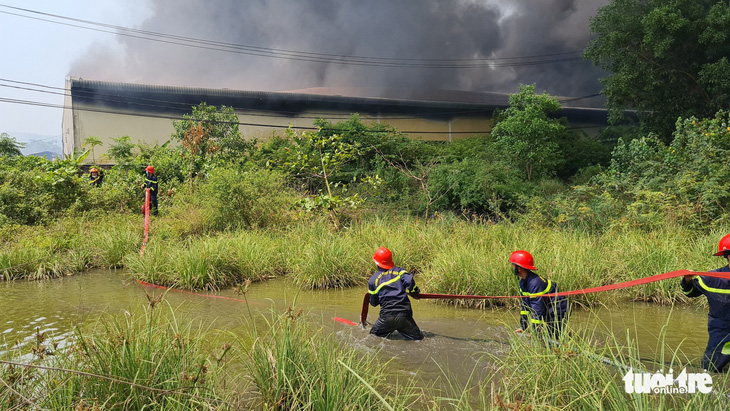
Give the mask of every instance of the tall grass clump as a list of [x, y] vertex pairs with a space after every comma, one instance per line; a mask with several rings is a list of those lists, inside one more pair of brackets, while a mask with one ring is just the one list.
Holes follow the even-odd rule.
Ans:
[[205, 289], [214, 290], [248, 281], [258, 281], [282, 274], [286, 271], [287, 260], [281, 256], [276, 237], [257, 231], [241, 231], [234, 233], [224, 233], [216, 236], [192, 237], [183, 242], [168, 240], [150, 244], [142, 258], [137, 254], [129, 255], [126, 260], [127, 266], [139, 279], [161, 285], [172, 285], [187, 289]]
[[273, 314], [264, 333], [259, 334], [243, 360], [259, 396], [259, 403], [252, 404], [252, 408], [275, 409], [287, 410], [292, 409], [335, 410], [350, 409], [363, 410], [408, 409], [415, 399], [415, 390], [407, 383], [389, 380], [386, 372], [387, 364], [382, 364], [376, 355], [365, 355], [352, 348], [339, 346], [334, 340], [320, 336], [322, 330], [314, 330], [291, 308], [282, 315]]
[[[500, 408], [517, 409], [633, 409], [644, 410], [667, 409], [727, 409], [730, 405], [727, 387], [727, 376], [713, 373], [713, 390], [711, 394], [700, 394], [626, 393], [623, 378], [629, 370], [649, 373], [674, 371], [675, 377], [688, 365], [683, 363], [684, 354], [679, 350], [671, 353], [671, 361], [649, 369], [642, 362], [637, 342], [628, 335], [625, 342], [620, 341], [619, 337], [613, 334], [605, 335], [594, 330], [564, 335], [559, 345], [534, 335], [532, 339], [516, 335], [510, 339], [510, 351], [506, 358], [496, 359], [500, 366], [496, 373], [501, 376], [500, 380], [483, 383], [482, 388], [493, 392], [493, 405]], [[660, 348], [664, 346], [662, 333], [657, 344]], [[687, 372], [702, 372], [691, 367]]]
[[360, 284], [368, 269], [372, 267], [371, 256], [356, 236], [348, 232], [335, 232], [327, 225], [322, 224], [311, 226], [302, 226], [286, 234], [286, 244], [282, 249], [289, 261], [289, 276], [295, 284], [307, 289], [326, 288], [341, 288], [354, 286]]
[[85, 236], [85, 247], [93, 256], [93, 265], [98, 267], [117, 268], [123, 267], [126, 256], [139, 252], [142, 240], [138, 223], [132, 218], [113, 218], [101, 227], [93, 227], [89, 229], [89, 234]]
[[[637, 229], [619, 228], [599, 234], [577, 229], [559, 229], [532, 225], [522, 222], [478, 225], [474, 224], [455, 225], [445, 241], [449, 246], [435, 251], [432, 265], [423, 273], [426, 286], [421, 290], [452, 294], [515, 295], [518, 282], [512, 273], [508, 259], [511, 252], [520, 249], [528, 250], [535, 257], [536, 273], [557, 283], [562, 291], [575, 290], [612, 284], [681, 269], [700, 271], [718, 268], [724, 263], [709, 256], [715, 251], [718, 239], [724, 235], [722, 230], [699, 234], [670, 227], [650, 233]], [[636, 300], [666, 304], [683, 299], [675, 281], [661, 281], [642, 286], [609, 292], [571, 297], [576, 301], [590, 306], [619, 297], [627, 297]]]
[[160, 313], [160, 307], [155, 307], [159, 300], [151, 299], [150, 307], [142, 313], [136, 314], [125, 313], [122, 318], [116, 316], [102, 319], [90, 332], [76, 328], [75, 337], [67, 348], [52, 349], [41, 332], [36, 335], [37, 343], [32, 352], [34, 359], [25, 365], [3, 365], [2, 378], [8, 383], [0, 393], [0, 405], [4, 409], [19, 409], [25, 406], [47, 409], [174, 410], [226, 408], [227, 400], [220, 395], [222, 382], [219, 372], [226, 361], [231, 346], [227, 344], [217, 350], [211, 350], [207, 329], [196, 329], [175, 318], [172, 308], [168, 314]]

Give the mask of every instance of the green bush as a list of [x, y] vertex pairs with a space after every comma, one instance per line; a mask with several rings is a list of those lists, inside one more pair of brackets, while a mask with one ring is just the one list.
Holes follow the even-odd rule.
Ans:
[[281, 226], [287, 224], [295, 218], [295, 214], [291, 209], [296, 198], [292, 190], [287, 187], [284, 176], [281, 172], [262, 169], [241, 170], [234, 168], [226, 168], [221, 167], [210, 170], [207, 178], [200, 188], [200, 195], [198, 199], [208, 211], [212, 226], [217, 229], [224, 229], [240, 227], [251, 227], [260, 228]]

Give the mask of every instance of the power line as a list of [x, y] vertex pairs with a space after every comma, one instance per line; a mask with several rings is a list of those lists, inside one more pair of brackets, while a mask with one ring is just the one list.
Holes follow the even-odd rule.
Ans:
[[[78, 111], [92, 112], [108, 114], [165, 119], [177, 121], [186, 119], [180, 116], [168, 116], [149, 113], [131, 113], [115, 110], [74, 107], [73, 110]], [[4, 98], [0, 97], [0, 103], [22, 104], [27, 105], [56, 108], [65, 109], [72, 109], [64, 105], [33, 101]], [[481, 134], [491, 134], [491, 130], [487, 131], [429, 131], [407, 130], [395, 130], [398, 132], [406, 134], [470, 134], [474, 135]], [[236, 124], [244, 126], [283, 129], [287, 129], [291, 124], [284, 126], [276, 124], [262, 123], [236, 122], [219, 122], [217, 123]], [[569, 127], [569, 129], [575, 130], [604, 128], [604, 125]], [[318, 130], [318, 127], [296, 126], [295, 129], [308, 130]], [[383, 133], [389, 131], [365, 130], [365, 132], [376, 133]]]
[[[191, 105], [187, 103], [183, 103], [176, 101], [135, 97], [113, 94], [99, 93], [83, 91], [75, 91], [75, 95], [81, 95], [91, 97], [98, 101], [124, 103], [130, 103], [130, 99], [134, 101], [134, 105], [156, 108], [179, 110], [180, 109], [190, 109]], [[415, 119], [413, 118], [435, 117], [447, 115], [472, 114], [483, 112], [486, 109], [474, 109], [472, 110], [463, 110], [439, 112], [432, 112], [427, 116], [371, 116], [365, 115], [360, 117], [364, 119], [381, 120]], [[0, 84], [1, 87], [25, 90], [67, 97], [71, 95], [64, 88], [48, 86], [35, 83], [23, 82], [0, 78], [0, 82], [29, 85], [51, 89], [60, 90], [58, 91], [38, 90], [34, 88]], [[230, 106], [234, 110], [250, 112], [246, 115], [265, 117], [292, 117], [297, 112], [281, 110], [265, 110], [250, 108], [245, 108]], [[332, 115], [332, 113], [315, 113], [311, 116], [297, 116], [297, 118], [306, 119], [316, 119], [325, 116], [335, 119], [346, 119], [351, 116], [339, 115]], [[135, 101], [154, 103], [162, 103], [163, 105], [139, 103]]]
[[[330, 54], [261, 47], [208, 40], [137, 29], [80, 19], [0, 4], [0, 7], [37, 15], [84, 24], [88, 26], [4, 11], [0, 13], [57, 24], [146, 40], [202, 49], [232, 53], [289, 60], [348, 65], [405, 68], [429, 68], [433, 69], [456, 68], [488, 68], [529, 66], [582, 60], [582, 50], [527, 56], [459, 59], [412, 59]], [[97, 28], [87, 26], [101, 27]]]
[[[94, 112], [99, 113], [151, 118], [166, 119], [175, 121], [182, 120], [186, 120], [184, 117], [160, 115], [149, 113], [130, 113], [121, 111], [101, 109], [75, 107], [73, 110], [77, 111]], [[0, 97], [0, 103], [5, 103], [22, 104], [36, 106], [66, 109], [72, 109], [63, 105], [25, 100], [12, 99]], [[398, 130], [398, 132], [406, 134], [490, 134], [492, 131], [467, 131], [463, 132], [453, 131], [426, 131]], [[225, 122], [217, 121], [214, 123], [227, 124], [236, 124], [240, 126], [262, 127], [266, 128], [287, 129], [292, 125], [284, 125], [261, 123], [237, 122]], [[291, 126], [296, 129], [307, 130], [319, 130], [319, 127], [297, 126]], [[385, 133], [389, 131], [363, 130], [364, 132], [375, 133]]]
[[[121, 95], [80, 91], [74, 93], [94, 98], [95, 100], [113, 103], [129, 103], [132, 99], [135, 106], [178, 110], [181, 109], [190, 109], [190, 104], [175, 101], [125, 96]], [[431, 112], [427, 115], [415, 116], [372, 116], [364, 115], [360, 118], [374, 120], [392, 120], [439, 117], [446, 115], [475, 114], [487, 111], [486, 109], [474, 109], [470, 110], [456, 110], [440, 112]], [[0, 78], [0, 82], [19, 84], [59, 91], [38, 90], [34, 88], [0, 84], [0, 87], [5, 87], [51, 94], [67, 97], [71, 95], [64, 88]], [[246, 111], [248, 116], [269, 117], [290, 117], [297, 113], [290, 111], [264, 110], [231, 106], [233, 110]], [[334, 115], [330, 113], [311, 113], [315, 116], [297, 116], [301, 119], [314, 119], [326, 117], [330, 119], [347, 119], [352, 115]], [[557, 99], [561, 102], [570, 102], [599, 96], [602, 94], [593, 94], [585, 96], [563, 99]]]

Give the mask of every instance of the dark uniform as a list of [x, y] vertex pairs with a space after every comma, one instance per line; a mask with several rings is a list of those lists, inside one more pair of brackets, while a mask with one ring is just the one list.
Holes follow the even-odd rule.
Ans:
[[103, 176], [101, 173], [97, 172], [97, 176], [95, 178], [90, 172], [90, 176], [89, 183], [93, 186], [97, 186], [97, 187], [101, 186], [101, 184], [103, 180]]
[[150, 191], [150, 210], [154, 215], [158, 215], [158, 202], [157, 198], [158, 190], [158, 184], [156, 175], [152, 173], [146, 172], [145, 177], [145, 185]]
[[[689, 297], [696, 297], [702, 295], [707, 297], [709, 307], [708, 322], [708, 330], [709, 338], [702, 362], [703, 369], [720, 372], [730, 361], [730, 355], [722, 354], [721, 350], [730, 340], [730, 280], [711, 277], [697, 276], [690, 282], [681, 281], [681, 286], [685, 294]], [[713, 272], [730, 272], [730, 267], [726, 266], [712, 271]]]
[[397, 267], [387, 270], [379, 267], [377, 272], [369, 279], [370, 305], [375, 306], [381, 305], [379, 316], [369, 333], [381, 337], [385, 337], [397, 330], [407, 340], [420, 340], [424, 338], [418, 326], [414, 320], [411, 305], [408, 294], [415, 294], [419, 292], [412, 275], [402, 268]]
[[522, 330], [526, 330], [531, 325], [535, 326], [543, 324], [547, 325], [548, 331], [553, 338], [557, 339], [564, 326], [564, 319], [568, 310], [568, 301], [564, 296], [558, 297], [539, 297], [540, 295], [558, 293], [558, 286], [550, 280], [546, 280], [531, 271], [529, 271], [525, 279], [520, 279], [519, 285], [520, 291], [523, 296], [528, 296], [521, 299], [520, 325]]

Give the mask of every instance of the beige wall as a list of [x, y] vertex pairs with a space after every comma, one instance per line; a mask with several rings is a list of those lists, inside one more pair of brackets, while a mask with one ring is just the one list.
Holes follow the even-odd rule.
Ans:
[[[90, 154], [85, 161], [87, 163], [108, 164], [113, 161], [106, 156], [109, 147], [115, 143], [113, 139], [128, 135], [133, 143], [162, 144], [169, 140], [174, 131], [171, 119], [150, 117], [145, 116], [141, 113], [119, 114], [103, 113], [83, 110], [84, 106], [73, 109], [73, 146], [76, 151], [84, 151], [83, 142], [90, 136], [98, 137], [103, 145], [95, 147], [93, 159]], [[471, 136], [477, 131], [491, 130], [491, 118], [457, 118], [451, 121], [439, 121], [414, 118], [395, 117], [395, 118], [384, 117], [377, 119], [363, 116], [363, 122], [368, 125], [378, 122], [392, 126], [401, 131], [437, 131], [442, 133], [408, 133], [413, 138], [429, 141], [450, 141]], [[315, 117], [322, 117], [334, 122], [345, 121], [351, 113], [317, 111], [290, 118], [260, 115], [260, 112], [252, 113], [237, 113], [241, 124], [239, 128], [244, 138], [265, 141], [275, 135], [284, 135], [284, 131], [290, 124], [296, 129], [313, 127]], [[261, 125], [274, 125], [280, 127], [269, 127]], [[64, 119], [64, 129], [68, 120]]]

